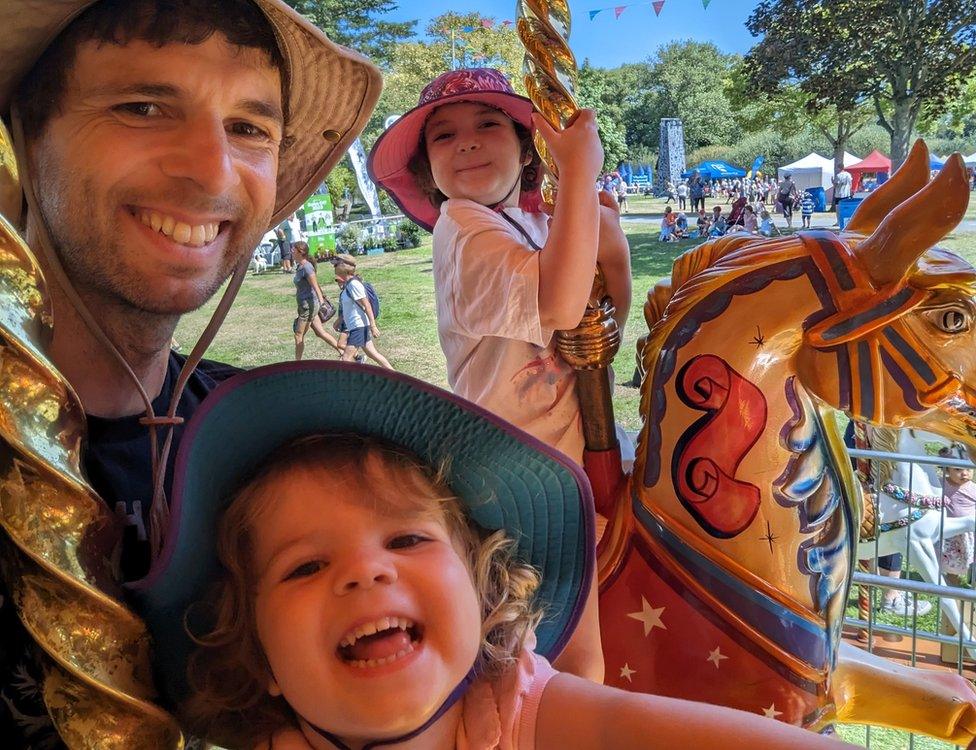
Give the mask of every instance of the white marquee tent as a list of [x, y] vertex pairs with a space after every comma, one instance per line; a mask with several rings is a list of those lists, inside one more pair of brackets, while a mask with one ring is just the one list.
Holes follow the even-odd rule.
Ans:
[[[821, 187], [828, 191], [832, 186], [832, 178], [834, 174], [834, 167], [833, 160], [823, 157], [816, 153], [812, 153], [793, 163], [780, 168], [777, 172], [778, 179], [782, 180], [785, 174], [790, 174], [799, 191], [814, 187]], [[844, 152], [844, 165], [847, 166], [857, 163], [860, 159], [846, 152]]]
[[972, 154], [964, 157], [965, 165], [971, 167], [976, 167], [976, 151]]

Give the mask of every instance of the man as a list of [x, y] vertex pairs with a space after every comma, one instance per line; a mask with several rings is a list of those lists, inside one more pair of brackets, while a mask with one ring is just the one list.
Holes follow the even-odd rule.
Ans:
[[852, 175], [844, 169], [836, 173], [832, 179], [834, 189], [831, 210], [834, 213], [837, 209], [837, 205], [839, 201], [850, 197], [852, 189]]
[[[88, 415], [87, 476], [98, 493], [126, 523], [121, 564], [124, 579], [143, 577], [150, 561], [150, 541], [165, 533], [166, 503], [154, 490], [149, 434], [139, 417], [169, 414], [185, 420], [232, 367], [203, 362], [181, 390], [175, 384], [186, 359], [169, 351], [169, 343], [181, 315], [204, 304], [231, 275], [238, 281], [263, 233], [294, 211], [317, 186], [364, 126], [380, 93], [380, 74], [365, 59], [334, 44], [280, 0], [51, 0], [5, 0], [0, 9], [0, 112], [12, 127], [30, 212], [28, 238], [45, 271], [56, 324], [48, 355], [76, 390]], [[18, 622], [11, 597], [0, 589], [0, 737], [4, 748], [49, 748], [59, 746], [40, 699], [41, 671], [27, 652], [32, 643]], [[149, 419], [163, 437], [166, 420]], [[175, 427], [173, 454], [182, 428]]]
[[295, 214], [293, 214], [282, 222], [276, 230], [280, 239], [282, 270], [285, 273], [291, 273], [293, 269], [293, 247], [294, 243], [304, 240], [301, 230], [300, 222]]
[[375, 312], [366, 291], [365, 284], [355, 275], [356, 267], [340, 260], [335, 266], [335, 281], [340, 289], [340, 312], [347, 335], [341, 359], [347, 362], [353, 361], [361, 350], [378, 364], [388, 369], [394, 369], [390, 363], [377, 349], [372, 339], [380, 337], [375, 317]]

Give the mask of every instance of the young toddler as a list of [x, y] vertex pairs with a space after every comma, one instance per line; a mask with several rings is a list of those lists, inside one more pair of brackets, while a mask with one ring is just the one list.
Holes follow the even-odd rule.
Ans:
[[800, 205], [801, 211], [802, 229], [807, 229], [811, 228], [812, 215], [815, 206], [813, 197], [809, 191], [805, 191], [802, 193]]
[[393, 372], [320, 361], [303, 368], [293, 364], [258, 368], [223, 383], [189, 424], [176, 466], [173, 523], [162, 557], [139, 592], [142, 611], [153, 633], [164, 696], [178, 707], [189, 731], [232, 750], [315, 750], [383, 745], [430, 750], [490, 750], [494, 748], [614, 748], [761, 747], [838, 748], [838, 742], [755, 714], [656, 696], [628, 693], [556, 672], [550, 665], [577, 621], [593, 570], [593, 510], [586, 478], [570, 460], [451, 394]]

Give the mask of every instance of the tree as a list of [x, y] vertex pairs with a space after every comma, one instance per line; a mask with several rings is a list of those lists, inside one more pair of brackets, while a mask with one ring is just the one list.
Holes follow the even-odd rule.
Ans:
[[392, 22], [377, 18], [396, 9], [398, 5], [392, 0], [285, 0], [294, 8], [327, 34], [334, 41], [358, 51], [382, 66], [389, 61], [397, 44], [414, 36], [416, 21]]
[[777, 87], [785, 82], [794, 82], [813, 99], [813, 107], [833, 105], [842, 113], [865, 101], [872, 105], [879, 124], [889, 133], [891, 158], [895, 168], [904, 160], [919, 116], [933, 117], [944, 111], [963, 83], [976, 69], [976, 0], [762, 0], [745, 24], [752, 34], [763, 39], [747, 54], [747, 63], [755, 69], [754, 81], [758, 86]]
[[835, 173], [843, 168], [843, 158], [852, 137], [869, 122], [871, 115], [868, 104], [854, 102], [847, 107], [839, 108], [833, 103], [824, 105], [808, 94], [797, 84], [780, 81], [776, 85], [755, 77], [756, 70], [748, 58], [737, 65], [731, 77], [727, 93], [735, 111], [735, 122], [746, 132], [755, 132], [769, 126], [785, 137], [795, 135], [798, 127], [810, 126], [828, 142], [833, 157]]
[[449, 12], [432, 20], [426, 30], [429, 40], [401, 43], [393, 49], [384, 77], [384, 89], [376, 109], [363, 135], [363, 140], [368, 148], [382, 132], [385, 120], [392, 115], [400, 115], [416, 106], [422, 89], [439, 75], [455, 67], [485, 66], [498, 68], [507, 75], [515, 90], [525, 95], [521, 72], [523, 50], [514, 30], [474, 13], [461, 15]]

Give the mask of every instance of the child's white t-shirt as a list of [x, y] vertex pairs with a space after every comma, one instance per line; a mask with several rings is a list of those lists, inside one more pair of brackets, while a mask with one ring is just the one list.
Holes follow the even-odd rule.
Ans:
[[350, 277], [346, 282], [340, 294], [340, 305], [346, 329], [350, 331], [359, 328], [370, 326], [367, 314], [359, 305], [357, 301], [367, 298], [365, 288], [362, 283], [354, 277]]
[[[553, 348], [553, 330], [542, 327], [538, 304], [540, 267], [538, 256], [515, 227], [490, 208], [463, 198], [445, 201], [433, 233], [433, 265], [440, 342], [447, 361], [448, 381], [455, 392], [505, 419], [581, 463], [584, 445], [574, 371]], [[544, 246], [548, 233], [548, 216], [510, 207], [504, 212], [523, 227], [539, 247]]]

